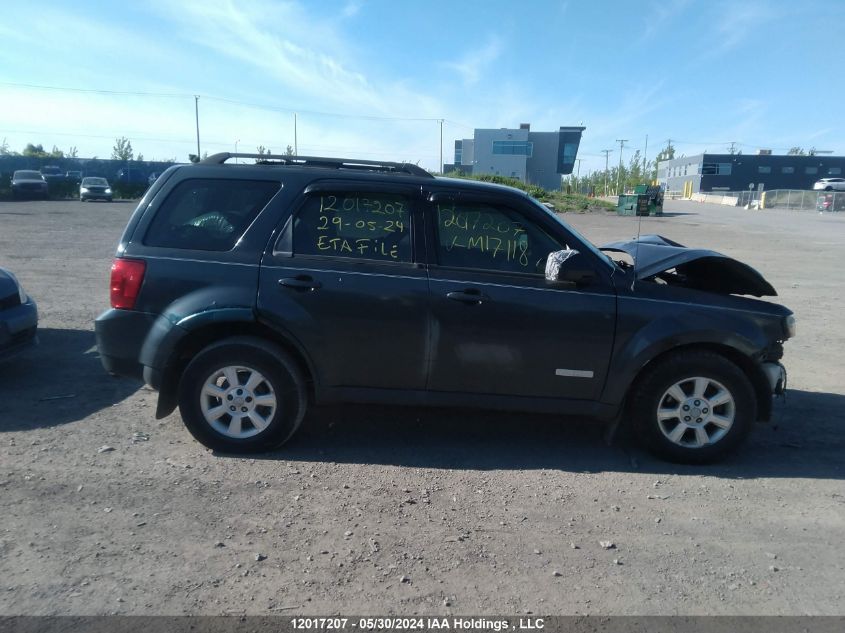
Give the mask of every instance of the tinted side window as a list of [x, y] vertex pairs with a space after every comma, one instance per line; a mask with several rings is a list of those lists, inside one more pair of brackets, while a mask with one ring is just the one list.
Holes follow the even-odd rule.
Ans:
[[214, 179], [192, 179], [181, 182], [171, 191], [158, 210], [145, 236], [144, 244], [151, 246], [216, 251], [226, 251], [232, 249], [252, 221], [280, 188], [280, 183], [269, 181]]
[[466, 204], [449, 202], [436, 204], [438, 262], [444, 266], [483, 269], [505, 272], [543, 274], [547, 257], [549, 253], [566, 247], [520, 213], [505, 207], [474, 203]]
[[294, 219], [293, 230], [293, 249], [295, 255], [317, 255], [400, 262], [410, 262], [412, 258], [410, 232], [410, 202], [403, 196], [391, 194], [349, 192], [345, 193], [313, 195], [309, 197]]

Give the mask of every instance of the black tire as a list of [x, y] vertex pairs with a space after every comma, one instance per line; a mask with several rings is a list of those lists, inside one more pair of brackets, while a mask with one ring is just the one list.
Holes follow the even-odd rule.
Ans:
[[[757, 418], [757, 402], [752, 384], [740, 368], [722, 355], [704, 350], [691, 350], [676, 353], [647, 368], [634, 387], [629, 403], [629, 410], [638, 440], [651, 452], [661, 459], [676, 463], [703, 464], [719, 461], [735, 450], [746, 438]], [[702, 378], [710, 382], [707, 388], [710, 398], [717, 402], [718, 387], [723, 387], [732, 398], [732, 403], [712, 405], [712, 413], [725, 418], [730, 411], [733, 417], [732, 423], [724, 433], [722, 427], [707, 422], [710, 409], [695, 408], [695, 378]], [[677, 401], [678, 413], [688, 420], [686, 413], [703, 417], [690, 419], [690, 425], [701, 426], [708, 439], [717, 438], [711, 443], [695, 446], [698, 431], [679, 418], [658, 420], [658, 407], [671, 409], [676, 401], [667, 391], [680, 382], [682, 392], [691, 400]], [[677, 441], [670, 440], [669, 435], [678, 430], [681, 434]], [[691, 411], [682, 411], [683, 406], [694, 407]]]
[[[301, 424], [307, 408], [307, 400], [305, 382], [296, 362], [284, 351], [266, 340], [245, 336], [226, 339], [205, 348], [191, 360], [182, 375], [179, 387], [179, 407], [182, 418], [190, 433], [206, 447], [223, 452], [238, 453], [251, 453], [271, 450], [283, 444], [294, 434]], [[207, 421], [202, 409], [203, 403], [213, 406], [218, 402], [227, 409], [230, 403], [203, 394], [203, 387], [210, 378], [225, 367], [237, 367], [258, 373], [267, 380], [258, 388], [265, 388], [264, 395], [271, 394], [276, 398], [275, 410], [264, 406], [269, 422], [261, 431], [244, 415], [238, 414], [245, 433], [256, 432], [251, 437], [230, 437], [221, 432], [219, 425], [227, 426], [231, 432], [234, 418], [227, 412], [216, 422], [217, 428]], [[261, 394], [255, 391], [255, 400], [251, 405], [244, 402], [239, 403], [259, 410], [257, 403]], [[221, 380], [226, 390], [233, 387], [221, 375]], [[239, 380], [249, 374], [245, 371], [238, 375]]]
[[833, 189], [833, 187], [832, 186], [828, 186], [823, 190], [828, 191], [832, 191]]

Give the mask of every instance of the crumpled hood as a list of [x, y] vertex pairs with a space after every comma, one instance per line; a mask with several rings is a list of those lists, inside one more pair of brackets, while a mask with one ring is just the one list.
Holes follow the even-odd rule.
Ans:
[[670, 278], [669, 283], [721, 294], [734, 294], [758, 296], [776, 296], [777, 292], [755, 268], [712, 250], [689, 248], [659, 235], [646, 235], [629, 241], [614, 242], [601, 247], [604, 250], [628, 253], [635, 261], [636, 278], [645, 280], [674, 269], [675, 275], [662, 275], [663, 280]]

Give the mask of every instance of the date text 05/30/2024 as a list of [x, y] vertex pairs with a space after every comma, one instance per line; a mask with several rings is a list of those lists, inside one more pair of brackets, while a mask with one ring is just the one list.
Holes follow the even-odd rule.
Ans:
[[544, 618], [485, 618], [463, 617], [363, 617], [357, 618], [335, 617], [299, 617], [291, 619], [290, 623], [293, 629], [300, 630], [325, 631], [350, 629], [371, 630], [421, 631], [430, 630], [485, 631], [540, 630], [544, 628]]

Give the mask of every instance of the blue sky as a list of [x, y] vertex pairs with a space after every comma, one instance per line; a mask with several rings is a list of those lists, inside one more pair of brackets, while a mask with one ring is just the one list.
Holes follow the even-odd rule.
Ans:
[[[586, 125], [580, 154], [582, 172], [605, 167], [601, 149], [615, 148], [610, 161], [618, 161], [618, 138], [630, 139], [623, 156], [646, 146], [650, 157], [671, 137], [679, 153], [722, 152], [732, 140], [745, 152], [771, 147], [778, 154], [795, 145], [845, 153], [845, 129], [842, 116], [845, 2], [722, 0], [481, 2], [378, 0], [326, 0], [305, 2], [187, 0], [114, 3], [78, 0], [71, 2], [40, 0], [36, 5], [6, 2], [0, 24], [0, 136], [18, 151], [29, 141], [65, 150], [75, 144], [81, 156], [109, 156], [114, 137], [125, 135], [145, 158], [185, 160], [196, 149], [193, 94], [198, 94], [202, 151], [254, 151], [259, 144], [280, 151], [294, 143], [293, 112], [297, 112], [298, 153], [411, 161], [436, 169], [440, 158], [439, 119], [443, 119], [443, 157], [450, 163], [454, 138], [471, 137], [473, 127], [512, 127], [530, 121], [533, 130], [555, 130], [562, 125]], [[78, 91], [37, 89], [19, 84], [59, 87]], [[90, 92], [99, 90], [145, 93], [132, 95]]]

